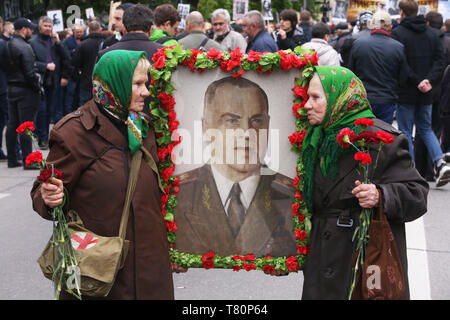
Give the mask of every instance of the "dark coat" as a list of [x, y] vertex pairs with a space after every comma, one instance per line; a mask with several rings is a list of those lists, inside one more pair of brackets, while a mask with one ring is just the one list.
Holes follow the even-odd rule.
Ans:
[[3, 58], [4, 56], [4, 51], [6, 48], [6, 41], [2, 39], [0, 39], [0, 95], [7, 92], [7, 82], [6, 73], [5, 73], [3, 64], [4, 64]]
[[420, 92], [416, 87], [423, 79], [428, 79], [434, 87], [440, 81], [444, 68], [444, 53], [442, 43], [436, 33], [429, 27], [426, 24], [425, 18], [421, 15], [412, 17], [405, 17], [397, 28], [393, 29], [391, 34], [392, 38], [402, 43], [408, 63], [413, 72], [413, 82], [399, 88], [399, 103], [406, 104], [420, 104], [425, 105], [432, 104], [432, 91], [425, 93]]
[[[351, 260], [354, 249], [352, 238], [355, 228], [358, 224], [361, 209], [356, 198], [351, 192], [355, 185], [355, 180], [363, 181], [357, 172], [358, 164], [353, 158], [354, 152], [350, 152], [340, 159], [338, 176], [333, 180], [322, 176], [320, 168], [316, 168], [315, 187], [313, 195], [312, 229], [310, 237], [311, 249], [303, 267], [304, 279], [303, 294], [302, 299], [346, 299], [349, 290], [352, 270]], [[423, 215], [427, 209], [426, 203], [429, 186], [421, 177], [415, 168], [409, 153], [407, 138], [393, 127], [380, 120], [375, 119], [375, 125], [369, 130], [374, 131], [383, 130], [394, 135], [395, 142], [384, 146], [378, 160], [378, 165], [373, 176], [373, 182], [382, 192], [384, 199], [384, 212], [390, 224], [397, 246], [407, 284], [407, 257], [405, 231], [405, 222], [413, 221]], [[352, 218], [354, 223], [352, 227], [343, 227], [337, 226], [337, 220], [340, 215], [348, 215]], [[377, 151], [375, 148], [370, 152], [375, 163]], [[408, 283], [404, 298], [409, 300], [409, 288]]]
[[286, 33], [286, 38], [284, 39], [283, 40], [279, 34], [277, 36], [277, 44], [279, 49], [281, 50], [285, 50], [289, 49], [293, 50], [298, 46], [306, 42], [302, 42], [305, 37], [303, 29], [300, 27], [296, 27], [296, 28]]
[[271, 175], [261, 175], [255, 194], [245, 214], [245, 218], [239, 231], [235, 237], [228, 223], [227, 215], [222, 203], [210, 165], [208, 164], [180, 175], [180, 188], [177, 205], [174, 212], [177, 227], [175, 248], [188, 253], [203, 254], [210, 250], [222, 256], [239, 254], [243, 255], [252, 253], [259, 258], [268, 254], [275, 256], [284, 256], [295, 255], [297, 250], [293, 230], [292, 207], [292, 200], [295, 194], [295, 190], [292, 185], [292, 180], [278, 173]]
[[78, 46], [72, 56], [71, 62], [72, 66], [80, 72], [80, 88], [89, 92], [92, 92], [92, 75], [96, 61], [98, 53], [105, 38], [103, 34], [99, 33], [92, 33], [87, 36]]
[[163, 46], [152, 41], [149, 38], [146, 34], [139, 32], [131, 32], [124, 35], [120, 41], [99, 52], [99, 57], [100, 57], [107, 52], [114, 50], [123, 50], [142, 51], [146, 52], [149, 60], [152, 64], [152, 58], [159, 48], [164, 48]]
[[247, 53], [251, 50], [262, 53], [267, 52], [277, 52], [278, 48], [276, 43], [274, 39], [269, 34], [265, 29], [263, 29], [257, 34], [253, 40], [249, 42], [246, 51]]
[[[64, 173], [63, 183], [67, 192], [68, 202], [66, 209], [73, 209], [78, 213], [86, 228], [99, 235], [110, 237], [118, 235], [127, 186], [127, 172], [130, 168], [131, 160], [127, 139], [99, 109], [92, 99], [85, 105], [62, 119], [52, 130], [49, 143], [50, 151], [47, 160]], [[158, 185], [157, 176], [143, 160], [139, 173], [125, 239], [130, 240], [130, 246], [123, 269], [119, 270], [115, 283], [107, 299], [173, 299], [174, 296], [166, 228], [161, 211], [161, 195]], [[40, 183], [36, 181], [31, 192], [33, 203], [33, 209], [46, 219], [50, 218], [40, 192]], [[144, 140], [144, 146], [148, 149], [157, 163], [158, 161], [154, 129], [150, 127], [148, 135]]]
[[399, 84], [406, 84], [408, 74], [410, 70], [405, 57], [403, 45], [399, 42], [390, 38], [388, 33], [382, 30], [374, 30], [370, 36], [361, 38], [355, 41], [351, 50], [348, 68], [352, 70], [362, 81], [367, 92], [368, 99], [371, 104], [392, 104], [397, 103], [398, 97], [397, 93]]
[[56, 86], [59, 82], [61, 78], [69, 79], [69, 54], [66, 48], [61, 43], [57, 43], [52, 39], [50, 39], [51, 43], [51, 53], [52, 61], [56, 66], [53, 72], [48, 71], [47, 68], [48, 61], [47, 60], [47, 50], [45, 42], [41, 34], [37, 34], [30, 40], [30, 44], [32, 47], [36, 57], [36, 64], [37, 70], [44, 78], [44, 84], [52, 87]]

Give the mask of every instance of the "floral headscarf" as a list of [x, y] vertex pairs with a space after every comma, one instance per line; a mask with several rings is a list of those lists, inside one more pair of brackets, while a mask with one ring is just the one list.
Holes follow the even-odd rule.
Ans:
[[127, 124], [129, 147], [132, 155], [142, 146], [143, 140], [148, 134], [148, 123], [142, 115], [129, 109], [132, 91], [132, 81], [134, 72], [138, 62], [141, 57], [147, 58], [147, 54], [143, 51], [113, 50], [103, 55], [95, 66], [93, 73], [93, 94], [95, 102], [102, 107], [115, 118], [119, 119]]
[[316, 66], [315, 69], [319, 77], [327, 98], [327, 110], [323, 122], [319, 125], [313, 126], [308, 132], [303, 143], [303, 163], [305, 168], [304, 187], [303, 193], [309, 210], [312, 210], [312, 192], [314, 188], [314, 178], [316, 166], [319, 160], [322, 173], [325, 177], [330, 176], [331, 180], [335, 178], [338, 172], [339, 159], [342, 155], [351, 149], [342, 149], [336, 139], [337, 135], [342, 128], [348, 127], [358, 133], [359, 128], [356, 127], [353, 122], [359, 118], [374, 118], [363, 84], [357, 76], [347, 68], [334, 66]]

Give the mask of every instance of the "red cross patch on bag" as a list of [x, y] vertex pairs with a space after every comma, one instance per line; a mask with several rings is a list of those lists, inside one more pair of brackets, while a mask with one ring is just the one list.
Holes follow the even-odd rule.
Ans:
[[79, 232], [72, 235], [71, 240], [72, 247], [77, 250], [83, 250], [91, 248], [96, 245], [97, 241], [98, 243], [98, 238], [93, 237], [91, 234], [83, 232]]

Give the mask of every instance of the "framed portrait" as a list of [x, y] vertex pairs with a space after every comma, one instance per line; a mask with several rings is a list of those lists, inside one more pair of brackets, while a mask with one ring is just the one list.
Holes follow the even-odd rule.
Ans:
[[243, 18], [244, 16], [248, 11], [248, 0], [233, 0], [233, 15], [232, 19], [235, 21], [238, 19]]
[[52, 19], [53, 25], [53, 31], [55, 32], [59, 32], [64, 30], [64, 24], [63, 19], [62, 10], [54, 10], [50, 11], [47, 11], [47, 16]]
[[308, 252], [309, 215], [301, 196], [301, 145], [308, 128], [304, 106], [307, 100], [306, 83], [313, 73], [313, 66], [317, 64], [317, 54], [299, 47], [294, 51], [289, 50], [263, 54], [252, 51], [247, 55], [237, 49], [230, 52], [189, 50], [183, 50], [180, 45], [161, 49], [153, 58], [150, 90], [154, 100], [151, 105], [158, 147], [160, 177], [166, 192], [162, 197], [162, 211], [167, 227], [171, 260], [183, 267], [224, 268], [270, 271], [274, 269], [290, 272], [299, 270]]

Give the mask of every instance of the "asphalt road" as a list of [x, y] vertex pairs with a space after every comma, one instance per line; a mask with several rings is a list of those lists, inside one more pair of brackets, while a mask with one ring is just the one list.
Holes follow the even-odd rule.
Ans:
[[[53, 298], [51, 282], [44, 278], [36, 261], [51, 234], [51, 223], [43, 219], [32, 210], [31, 199], [29, 194], [33, 181], [37, 175], [37, 171], [25, 171], [21, 168], [8, 169], [5, 161], [0, 163], [0, 300], [12, 300], [21, 299], [44, 300]], [[449, 274], [450, 256], [450, 201], [450, 184], [437, 190], [432, 182], [428, 200], [428, 213], [420, 220], [407, 224], [407, 236], [409, 263], [409, 277], [411, 289], [411, 298], [416, 299], [450, 299], [450, 278]], [[175, 298], [182, 300], [207, 300], [211, 299], [226, 300], [299, 300], [301, 296], [303, 278], [301, 273], [282, 277], [271, 277], [257, 271], [248, 272], [244, 271], [191, 269], [187, 273], [174, 275]]]

